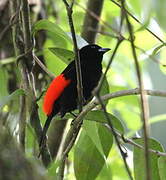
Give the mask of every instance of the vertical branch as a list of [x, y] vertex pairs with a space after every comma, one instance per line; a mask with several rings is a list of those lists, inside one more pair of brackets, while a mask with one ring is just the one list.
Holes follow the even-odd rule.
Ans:
[[26, 63], [28, 71], [30, 72], [32, 69], [32, 64], [33, 60], [32, 49], [33, 46], [31, 38], [31, 33], [30, 18], [30, 14], [29, 9], [28, 0], [19, 0], [22, 6], [21, 14], [22, 16], [23, 33], [24, 45], [24, 51], [26, 54], [26, 56], [25, 56], [27, 59], [25, 63]]
[[[33, 46], [31, 36], [30, 14], [29, 9], [28, 0], [20, 0], [20, 2], [22, 6], [21, 14], [22, 16], [23, 32], [24, 46], [24, 61], [26, 65], [27, 75], [29, 86], [27, 90], [29, 93], [28, 92], [29, 97], [27, 98], [28, 104], [28, 108], [30, 116], [30, 120], [31, 124], [34, 129], [36, 134], [37, 134], [38, 141], [38, 143], [42, 133], [42, 129], [38, 113], [38, 106], [36, 101], [35, 92], [35, 83], [33, 73], [30, 71], [32, 71], [33, 63], [33, 52], [32, 54]], [[50, 152], [49, 154], [48, 146], [46, 146], [43, 148], [42, 157], [43, 165], [48, 166], [51, 161]]]
[[[39, 141], [41, 135], [42, 129], [39, 118], [38, 113], [38, 108], [34, 91], [32, 78], [30, 82], [30, 77], [29, 73], [31, 69], [32, 66], [31, 66], [33, 58], [32, 53], [32, 45], [30, 31], [29, 10], [28, 5], [28, 1], [26, 0], [10, 0], [10, 9], [12, 20], [13, 21], [19, 23], [14, 24], [12, 27], [12, 31], [13, 43], [18, 64], [21, 75], [21, 85], [24, 90], [25, 90], [26, 94], [26, 96], [22, 97], [21, 100], [20, 104], [19, 127], [19, 139], [22, 147], [25, 148], [25, 138], [26, 122], [26, 118], [28, 114], [27, 112], [29, 112], [31, 124], [33, 127], [37, 136]], [[49, 151], [46, 147], [45, 150], [42, 155], [43, 164], [48, 165], [51, 160], [49, 155]], [[22, 16], [20, 16], [20, 11], [21, 13]], [[30, 64], [30, 66], [27, 65]]]
[[[88, 42], [90, 43], [94, 43], [95, 42], [96, 34], [97, 34], [99, 21], [92, 16], [91, 16], [87, 11], [84, 19], [83, 28], [82, 34], [81, 34], [84, 39]], [[100, 17], [103, 5], [104, 0], [89, 0], [87, 5], [87, 9], [95, 14], [99, 17]], [[95, 32], [91, 31], [91, 29], [93, 29], [97, 31]]]
[[[10, 8], [11, 16], [13, 17], [12, 19], [14, 22], [16, 18], [18, 21], [18, 23], [12, 26], [12, 31], [13, 43], [15, 51], [15, 54], [18, 58], [19, 55], [24, 53], [24, 51], [22, 45], [22, 41], [20, 25], [19, 16], [20, 9], [20, 5], [17, 0], [11, 0], [10, 3]], [[27, 108], [26, 99], [25, 95], [24, 94], [21, 98], [20, 96], [20, 102], [21, 108], [20, 106], [19, 123], [19, 137], [20, 143], [23, 149], [24, 152], [25, 150], [25, 132]], [[23, 58], [21, 58], [20, 61], [20, 63], [18, 64], [20, 68], [22, 78], [22, 82], [21, 83], [24, 90], [26, 91], [28, 87], [28, 80], [26, 72], [26, 68], [23, 62]]]
[[109, 126], [115, 139], [115, 141], [121, 154], [126, 170], [126, 172], [127, 172], [130, 179], [131, 180], [133, 180], [131, 173], [126, 160], [126, 155], [123, 151], [120, 145], [120, 143], [116, 133], [113, 127], [113, 126], [112, 122], [107, 113], [106, 108], [103, 102], [103, 101], [100, 96], [100, 91], [105, 77], [115, 56], [119, 46], [120, 46], [121, 43], [123, 39], [121, 38], [119, 38], [116, 45], [112, 55], [105, 71], [101, 78], [101, 79], [98, 86], [96, 87], [94, 91], [94, 95], [95, 95], [98, 101], [101, 105], [103, 110]]
[[78, 102], [79, 112], [83, 111], [82, 110], [83, 102], [83, 87], [82, 83], [81, 66], [80, 59], [77, 43], [75, 32], [72, 16], [72, 11], [74, 3], [74, 0], [72, 0], [71, 4], [70, 6], [66, 0], [63, 0], [64, 3], [67, 11], [68, 19], [71, 32], [74, 46], [75, 58], [76, 71], [77, 79], [77, 86], [78, 98]]
[[26, 121], [26, 108], [25, 103], [26, 105], [26, 99], [25, 95], [24, 95], [20, 97], [20, 105], [21, 109], [20, 107], [19, 118], [19, 140], [23, 150], [25, 153], [25, 137]]
[[133, 177], [132, 176], [126, 160], [127, 155], [125, 154], [127, 153], [124, 153], [121, 147], [120, 142], [116, 133], [113, 127], [112, 121], [111, 120], [107, 113], [106, 108], [99, 94], [100, 93], [96, 93], [96, 97], [101, 105], [103, 110], [109, 126], [115, 139], [117, 145], [123, 160], [126, 170], [127, 173], [130, 179], [131, 180], [133, 180]]
[[149, 112], [147, 99], [146, 98], [146, 94], [144, 90], [143, 82], [141, 74], [141, 70], [140, 69], [136, 52], [135, 48], [134, 39], [133, 31], [132, 26], [129, 20], [128, 15], [125, 10], [125, 4], [124, 0], [121, 0], [121, 5], [124, 10], [124, 12], [123, 10], [125, 16], [128, 29], [131, 41], [131, 46], [133, 57], [135, 62], [135, 66], [138, 80], [138, 82], [140, 90], [141, 107], [142, 111], [143, 127], [143, 129], [145, 150], [144, 153], [145, 160], [146, 172], [146, 179], [149, 180], [151, 179], [150, 166], [150, 161], [149, 163], [150, 157], [149, 159], [148, 144], [149, 131], [148, 122], [148, 112]]
[[99, 83], [97, 87], [96, 87], [94, 91], [95, 93], [99, 93], [103, 84], [104, 80], [104, 78], [105, 78], [108, 71], [111, 65], [113, 60], [120, 45], [123, 40], [124, 39], [120, 36], [118, 39], [117, 43], [111, 57], [105, 71], [101, 78]]
[[[72, 11], [74, 3], [74, 0], [72, 0], [70, 6], [66, 0], [63, 0], [64, 3], [67, 11], [68, 18], [70, 29], [72, 36], [74, 47], [75, 57], [75, 61], [77, 80], [77, 86], [78, 98], [78, 102], [79, 112], [83, 111], [82, 110], [83, 102], [83, 87], [82, 82], [81, 67], [80, 58], [77, 43], [74, 26], [72, 16]], [[67, 155], [71, 149], [74, 143], [78, 133], [79, 133], [80, 128], [77, 126], [75, 126], [75, 128], [70, 127], [72, 128], [69, 131], [62, 150], [62, 157], [61, 157], [59, 169], [58, 174], [58, 180], [63, 180], [64, 174], [65, 164], [67, 156]], [[77, 132], [75, 136], [74, 135], [75, 130]]]

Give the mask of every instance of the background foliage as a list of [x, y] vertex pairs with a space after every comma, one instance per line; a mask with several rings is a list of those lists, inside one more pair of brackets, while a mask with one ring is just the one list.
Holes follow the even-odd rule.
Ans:
[[[20, 118], [21, 110], [24, 105], [19, 97], [27, 96], [30, 100], [31, 97], [22, 84], [24, 80], [20, 71], [19, 60], [15, 58], [14, 48], [12, 40], [12, 19], [15, 15], [11, 14], [10, 10], [9, 1], [0, 2], [0, 69], [0, 127], [2, 130], [0, 141], [0, 172], [5, 172], [6, 176], [0, 175], [0, 179], [11, 179], [7, 174], [13, 173], [12, 179], [26, 179], [27, 173], [32, 171], [35, 179], [39, 178], [48, 179], [55, 179], [59, 162], [60, 155], [45, 168], [41, 161], [37, 159], [38, 151], [38, 145], [36, 132], [30, 121], [30, 113], [25, 113], [25, 146], [24, 148], [25, 154], [21, 152], [20, 127]], [[102, 111], [100, 105], [85, 116], [81, 132], [76, 142], [69, 155], [66, 165], [65, 179], [92, 180], [92, 179], [103, 180], [128, 180], [129, 178], [124, 166], [124, 164], [114, 140], [112, 133], [103, 125], [107, 121]], [[166, 52], [165, 49], [165, 29], [166, 25], [165, 16], [166, 2], [163, 0], [154, 1], [156, 0], [126, 0], [126, 8], [130, 13], [129, 18], [133, 28], [135, 43], [135, 47], [137, 54], [143, 79], [145, 89], [157, 90], [161, 90], [165, 91], [166, 86], [165, 81]], [[35, 1], [29, 1], [31, 23], [32, 27], [31, 36], [35, 38], [35, 46], [33, 50], [35, 54], [55, 76], [59, 74], [74, 57], [73, 46], [67, 15], [63, 1], [57, 0]], [[120, 29], [121, 15], [120, 1], [104, 0], [101, 15], [99, 19], [99, 28], [94, 29], [90, 27], [86, 27], [86, 31], [97, 32], [95, 43], [103, 47], [107, 47], [113, 50], [104, 55], [103, 66], [103, 73], [106, 68], [116, 44], [119, 33], [125, 38], [119, 47], [115, 57], [107, 74], [106, 79], [102, 88], [101, 95], [136, 88], [138, 88], [137, 77], [130, 42], [128, 29], [125, 22]], [[131, 96], [123, 96], [112, 99], [105, 102], [106, 108], [113, 123], [115, 129], [126, 137], [143, 146], [142, 131], [142, 122], [139, 96]], [[166, 147], [165, 136], [166, 115], [165, 112], [166, 103], [164, 97], [156, 97], [148, 96], [149, 110], [150, 138], [149, 147], [154, 150], [164, 152]], [[145, 165], [143, 151], [136, 146], [130, 145], [120, 138], [122, 147], [127, 154], [127, 161], [133, 176], [135, 180], [141, 180], [145, 179]], [[81, 0], [77, 0], [73, 7], [73, 19], [79, 48], [87, 44], [89, 40], [81, 38], [81, 34], [84, 28], [83, 23], [86, 13], [87, 1]], [[153, 180], [166, 180], [165, 166], [166, 161], [164, 156], [159, 156], [153, 152], [150, 153], [150, 166]], [[33, 69], [36, 85], [36, 98], [47, 88], [51, 78], [37, 63]], [[51, 125], [48, 135], [48, 146], [53, 157], [56, 156], [55, 144], [53, 142], [56, 138], [58, 133], [57, 124], [65, 125], [64, 121], [56, 120]], [[20, 171], [20, 175], [12, 171], [18, 164], [13, 165], [10, 161], [5, 165], [6, 159], [15, 159], [19, 153], [18, 160], [27, 168], [27, 172]], [[41, 124], [45, 122], [46, 117], [42, 111], [42, 97], [37, 103], [39, 107], [38, 111]], [[64, 117], [70, 120], [64, 131], [66, 133], [69, 128], [72, 117], [68, 115]], [[6, 145], [6, 137], [11, 140]], [[133, 137], [139, 137], [139, 139], [133, 140]], [[12, 147], [10, 143], [15, 144]], [[14, 153], [10, 151], [13, 149]]]

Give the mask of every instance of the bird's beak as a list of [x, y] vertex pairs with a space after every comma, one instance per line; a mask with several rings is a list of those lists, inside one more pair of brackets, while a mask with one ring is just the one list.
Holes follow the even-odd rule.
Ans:
[[104, 53], [105, 53], [111, 49], [109, 48], [101, 48], [97, 51]]

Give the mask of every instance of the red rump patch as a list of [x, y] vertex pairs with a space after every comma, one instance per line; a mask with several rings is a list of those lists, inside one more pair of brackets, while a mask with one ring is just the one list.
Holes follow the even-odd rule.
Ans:
[[62, 93], [65, 87], [69, 84], [71, 80], [66, 80], [63, 74], [62, 74], [58, 76], [53, 80], [48, 88], [44, 97], [43, 110], [47, 116], [51, 114], [53, 107], [54, 103], [59, 97]]

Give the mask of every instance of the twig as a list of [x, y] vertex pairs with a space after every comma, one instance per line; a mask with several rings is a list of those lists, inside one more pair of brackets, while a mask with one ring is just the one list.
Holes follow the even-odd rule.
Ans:
[[[155, 58], [153, 54], [149, 54], [143, 49], [138, 46], [135, 45], [136, 50], [137, 49], [147, 56], [149, 57], [147, 58], [149, 58], [155, 62], [155, 63], [160, 64], [163, 66], [166, 66], [166, 64], [163, 63], [159, 61]], [[102, 34], [108, 36], [112, 38], [116, 38], [117, 40], [118, 37], [108, 32], [100, 31], [101, 30], [96, 31], [96, 30], [91, 28], [90, 31]], [[121, 37], [122, 38], [125, 40], [130, 42], [130, 39], [125, 38], [122, 34]]]
[[146, 97], [145, 91], [144, 90], [142, 78], [140, 69], [138, 61], [136, 52], [134, 43], [134, 39], [133, 30], [129, 20], [128, 15], [125, 10], [125, 1], [123, 0], [121, 0], [121, 6], [124, 10], [124, 13], [128, 29], [130, 35], [131, 43], [132, 52], [135, 63], [136, 72], [137, 74], [138, 82], [140, 89], [141, 107], [142, 111], [143, 125], [144, 138], [145, 148], [145, 158], [146, 174], [147, 180], [150, 180], [151, 178], [149, 159], [148, 146], [149, 129], [148, 126], [148, 111], [149, 113], [148, 103]]
[[[20, 2], [22, 6], [21, 15], [22, 13], [22, 19], [23, 31], [24, 47], [24, 52], [29, 52], [27, 51], [33, 47], [31, 36], [31, 27], [30, 22], [29, 9], [28, 0], [20, 0]], [[26, 62], [25, 62], [27, 66], [28, 71], [31, 72], [33, 65], [33, 59], [32, 50], [26, 55], [27, 59]]]
[[34, 52], [33, 55], [35, 62], [37, 62], [37, 64], [50, 76], [53, 80], [55, 77], [55, 75], [47, 69], [47, 68], [40, 60], [35, 54]]
[[[96, 99], [93, 100], [85, 106], [85, 107], [73, 122], [73, 123], [70, 128], [69, 132], [67, 134], [63, 149], [64, 149], [62, 156], [61, 163], [59, 170], [58, 175], [59, 180], [63, 179], [64, 167], [64, 162], [65, 164], [64, 158], [65, 160], [69, 151], [70, 151], [74, 144], [80, 128], [83, 119], [89, 111], [90, 111], [98, 105], [100, 104], [98, 100]], [[136, 95], [140, 94], [140, 89], [136, 88], [137, 89], [126, 90], [120, 91], [113, 93], [107, 94], [103, 96], [101, 96], [101, 100], [104, 101], [115, 98], [120, 97], [131, 95]], [[166, 91], [161, 91], [145, 90], [147, 95], [155, 96], [166, 97]]]
[[[116, 135], [120, 138], [121, 138], [121, 140], [125, 143], [131, 144], [132, 145], [140, 149], [144, 150], [145, 148], [141, 145], [135, 142], [131, 139], [126, 137], [123, 137], [125, 136], [121, 134], [115, 130]], [[157, 155], [158, 156], [166, 156], [166, 153], [164, 152], [159, 151], [152, 149], [148, 149], [148, 151]], [[112, 132], [112, 130], [110, 128], [107, 124], [103, 125]], [[137, 138], [132, 138], [135, 139]]]
[[98, 21], [102, 22], [105, 26], [110, 28], [110, 30], [111, 28], [113, 32], [115, 32], [118, 36], [122, 36], [121, 35], [118, 31], [118, 30], [113, 27], [108, 23], [102, 19], [97, 15], [95, 13], [84, 7], [80, 4], [76, 2], [74, 3], [85, 11], [95, 19]]
[[22, 147], [22, 149], [25, 153], [25, 136], [26, 120], [26, 105], [25, 107], [26, 101], [26, 96], [24, 95], [20, 97], [20, 105], [19, 120], [19, 141]]
[[102, 76], [98, 85], [94, 90], [94, 92], [99, 92], [101, 89], [102, 85], [104, 81], [104, 77], [105, 78], [108, 71], [113, 60], [120, 45], [123, 40], [122, 38], [119, 38], [116, 45], [111, 57], [105, 71], [103, 75], [102, 73]]
[[[164, 44], [166, 43], [153, 32], [148, 28], [146, 27], [145, 29], [150, 33], [157, 39]], [[126, 9], [125, 7], [124, 11], [137, 22], [142, 25], [142, 23], [134, 16], [127, 10]], [[122, 6], [120, 4], [113, 0], [109, 0], [112, 2], [118, 6], [118, 7], [122, 8]]]
[[[39, 145], [40, 141], [43, 131], [42, 130], [42, 125], [41, 127], [38, 111], [38, 106], [36, 102], [38, 100], [34, 100], [36, 101], [33, 101], [31, 109], [30, 118], [30, 123], [32, 127], [33, 127], [37, 138], [38, 143]], [[43, 147], [41, 154], [42, 159], [43, 163], [46, 166], [44, 167], [48, 167], [48, 166], [52, 160], [49, 150], [47, 145]]]
[[[24, 110], [23, 107], [20, 111], [19, 118], [19, 138], [21, 146], [24, 152], [25, 150], [25, 126], [26, 120], [27, 106], [26, 99], [23, 99], [27, 97], [20, 97], [20, 103], [24, 103]], [[21, 47], [19, 42], [21, 34], [20, 36], [21, 29], [20, 31], [20, 25], [18, 22], [17, 24], [13, 24], [12, 28], [12, 32], [13, 42], [15, 53], [16, 56], [20, 56], [19, 55], [24, 53], [23, 48]], [[27, 90], [29, 86], [28, 81], [26, 69], [24, 64], [22, 60], [21, 60], [19, 64], [20, 70], [22, 76], [21, 83], [22, 86], [25, 91]], [[20, 18], [19, 17], [18, 8], [20, 11], [20, 8], [21, 4], [18, 4], [18, 1], [11, 0], [10, 3], [10, 9], [11, 17], [15, 17], [11, 19], [14, 21], [16, 19]], [[22, 58], [23, 60], [23, 57]]]
[[[117, 38], [117, 36], [120, 36], [118, 37], [123, 36], [121, 37], [125, 39], [125, 40], [129, 40], [130, 42], [130, 40], [125, 38], [122, 34], [118, 34], [120, 33], [109, 24], [102, 19], [94, 13], [90, 11], [91, 10], [85, 8], [81, 5], [77, 3], [74, 3], [78, 6], [87, 12], [94, 18], [99, 21], [103, 23], [105, 26], [110, 28], [118, 35], [116, 36], [112, 34], [108, 34], [112, 37], [115, 38]], [[153, 32], [148, 28], [146, 27], [145, 29], [150, 33], [157, 39], [164, 44], [166, 43]], [[128, 13], [127, 14], [131, 16], [134, 20], [142, 25], [143, 24], [128, 11], [126, 9], [124, 10]], [[154, 57], [151, 56], [153, 55], [149, 55], [150, 58], [158, 63], [159, 63], [164, 66], [165, 66], [165, 64], [161, 64], [163, 63], [157, 61]], [[119, 7], [121, 8], [121, 5], [116, 2], [117, 1], [111, 0], [110, 1], [114, 3]], [[143, 52], [145, 53], [146, 52], [142, 49], [138, 47], [136, 48], [138, 48]], [[88, 30], [96, 32], [96, 30], [94, 30], [91, 28]], [[104, 32], [99, 31], [100, 33], [105, 34]]]
[[[115, 139], [115, 141], [121, 154], [126, 170], [128, 175], [130, 179], [131, 180], [133, 180], [133, 177], [132, 176], [126, 160], [126, 155], [123, 151], [121, 147], [120, 142], [117, 136], [113, 127], [112, 121], [111, 120], [109, 116], [108, 115], [105, 105], [102, 100], [100, 96], [100, 91], [106, 75], [114, 58], [119, 46], [123, 40], [122, 36], [120, 36], [116, 39], [118, 40], [112, 55], [107, 66], [105, 71], [101, 78], [99, 83], [97, 87], [95, 88], [93, 93], [97, 99], [101, 106], [103, 110], [105, 116], [107, 120], [108, 124], [111, 129], [113, 135]], [[123, 23], [123, 19], [121, 19], [121, 23], [120, 30], [119, 34], [120, 34]], [[122, 15], [123, 9], [121, 12], [121, 18], [123, 17], [123, 13]]]
[[[78, 101], [78, 108], [80, 113], [82, 111], [83, 103], [83, 89], [82, 80], [81, 69], [81, 65], [79, 53], [77, 43], [74, 26], [72, 16], [72, 11], [74, 3], [74, 0], [72, 0], [70, 6], [66, 0], [62, 0], [64, 3], [66, 7], [68, 18], [70, 29], [72, 36], [74, 46], [75, 58], [76, 73], [77, 77], [77, 83]], [[61, 157], [59, 169], [58, 174], [58, 178], [59, 180], [63, 180], [64, 174], [65, 164], [68, 153], [72, 147], [71, 141], [72, 142], [74, 142], [77, 136], [74, 136], [73, 133], [75, 131], [77, 131], [77, 135], [79, 132], [80, 128], [79, 128], [75, 126], [77, 128], [73, 131], [69, 130], [67, 137], [65, 141], [65, 144], [62, 151], [62, 157]], [[70, 147], [70, 148], [67, 147], [71, 146]]]
[[126, 153], [124, 153], [121, 147], [120, 142], [116, 133], [113, 127], [112, 121], [111, 121], [110, 117], [109, 117], [105, 106], [99, 94], [100, 91], [96, 91], [95, 94], [96, 97], [102, 107], [102, 108], [104, 112], [104, 114], [107, 120], [109, 126], [115, 139], [117, 145], [122, 157], [126, 170], [130, 179], [131, 180], [133, 180], [133, 177], [132, 176], [126, 160]]
[[[97, 30], [99, 26], [99, 21], [97, 20], [93, 17], [87, 12], [86, 12], [83, 24], [83, 29], [81, 35], [88, 43], [92, 43], [91, 44], [95, 42], [96, 36], [97, 33], [92, 32], [91, 33], [90, 28], [96, 29]], [[100, 17], [102, 10], [104, 0], [88, 0], [87, 5], [87, 9], [95, 14], [99, 17]]]
[[[12, 31], [13, 43], [15, 51], [16, 56], [17, 58], [22, 60], [20, 60], [18, 65], [21, 73], [22, 80], [22, 84], [21, 84], [26, 93], [26, 96], [25, 103], [23, 104], [25, 112], [29, 111], [31, 122], [32, 123], [34, 123], [35, 127], [34, 127], [36, 135], [37, 135], [38, 139], [40, 138], [40, 133], [42, 130], [40, 123], [40, 122], [37, 109], [36, 99], [33, 85], [34, 85], [33, 81], [30, 81], [30, 75], [28, 70], [27, 63], [32, 64], [33, 57], [32, 54], [32, 48], [30, 32], [29, 10], [28, 5], [28, 1], [24, 0], [10, 0], [10, 5], [11, 17], [15, 18], [11, 18], [11, 20], [17, 19], [18, 18], [18, 23], [13, 25], [12, 27]], [[22, 118], [22, 122], [21, 120], [19, 124], [20, 128], [20, 132], [19, 136], [22, 143], [26, 142], [25, 141], [25, 133], [26, 119]], [[48, 149], [46, 149], [46, 150], [42, 155], [43, 163], [48, 165], [48, 162], [50, 162], [50, 160], [47, 155]], [[23, 22], [24, 26], [24, 30], [23, 32], [21, 28], [22, 26], [21, 22]], [[19, 16], [20, 11], [22, 14], [22, 16]], [[22, 112], [23, 111], [20, 111], [20, 117]], [[22, 144], [22, 147], [24, 147], [24, 144]], [[17, 15], [18, 17], [15, 17]], [[26, 12], [21, 12], [24, 11]]]
[[74, 3], [74, 0], [72, 0], [70, 6], [66, 0], [62, 0], [64, 3], [66, 7], [68, 18], [70, 29], [73, 41], [74, 46], [75, 58], [76, 73], [77, 77], [77, 84], [78, 100], [78, 108], [80, 112], [81, 112], [83, 104], [83, 87], [82, 83], [81, 66], [79, 52], [78, 48], [77, 43], [75, 32], [72, 16], [72, 11]]

